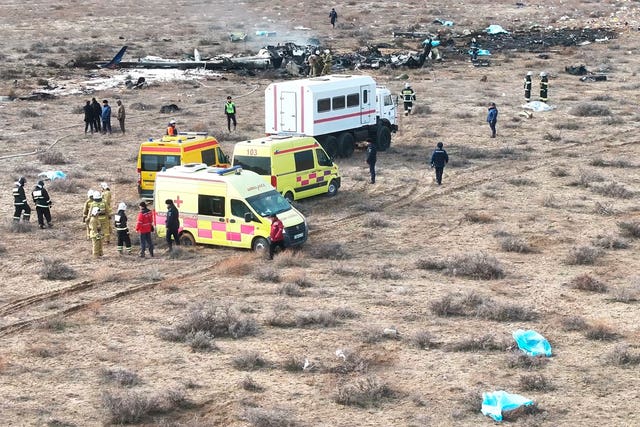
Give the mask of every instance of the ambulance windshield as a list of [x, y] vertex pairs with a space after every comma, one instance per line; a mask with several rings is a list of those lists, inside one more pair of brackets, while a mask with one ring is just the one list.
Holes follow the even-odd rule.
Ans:
[[269, 215], [276, 214], [287, 211], [291, 209], [291, 205], [281, 194], [274, 190], [272, 190], [253, 196], [246, 199], [250, 206], [262, 217], [268, 217]]

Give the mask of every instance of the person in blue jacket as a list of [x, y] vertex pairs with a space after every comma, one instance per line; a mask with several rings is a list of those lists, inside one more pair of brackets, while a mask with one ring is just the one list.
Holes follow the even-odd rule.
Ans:
[[489, 124], [492, 133], [491, 138], [495, 138], [496, 136], [496, 127], [498, 114], [498, 110], [495, 103], [491, 103], [488, 109], [488, 112], [487, 121]]
[[108, 132], [110, 134], [112, 133], [111, 122], [110, 123], [111, 117], [111, 108], [109, 105], [107, 100], [103, 100], [102, 113], [101, 111], [102, 127], [102, 132], [103, 134]]
[[449, 159], [447, 152], [444, 150], [442, 142], [438, 142], [436, 148], [433, 152], [431, 156], [430, 163], [432, 168], [435, 168], [436, 178], [436, 183], [441, 186], [444, 167], [448, 163]]

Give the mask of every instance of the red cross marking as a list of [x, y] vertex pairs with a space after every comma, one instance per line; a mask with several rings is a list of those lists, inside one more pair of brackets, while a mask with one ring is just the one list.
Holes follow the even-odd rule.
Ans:
[[182, 203], [184, 202], [180, 199], [179, 194], [175, 200], [174, 199], [174, 204], [177, 205], [178, 208], [180, 208], [181, 203]]

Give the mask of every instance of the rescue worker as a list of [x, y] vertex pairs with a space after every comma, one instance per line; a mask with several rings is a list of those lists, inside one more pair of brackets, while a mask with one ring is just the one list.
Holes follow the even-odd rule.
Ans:
[[178, 131], [176, 127], [176, 121], [172, 119], [172, 120], [169, 121], [166, 133], [166, 135], [171, 136], [176, 136], [178, 135]]
[[236, 120], [236, 105], [232, 100], [232, 96], [227, 96], [227, 100], [225, 106], [225, 113], [227, 117], [227, 121], [228, 131], [231, 132], [231, 122], [233, 122], [233, 129], [235, 132], [237, 123]]
[[107, 233], [110, 229], [110, 213], [107, 206], [102, 197], [102, 193], [96, 190], [93, 195], [93, 201], [91, 205], [92, 208], [97, 207], [100, 211], [98, 217], [101, 223], [101, 228], [102, 238], [108, 243], [110, 243], [110, 237]]
[[276, 247], [280, 247], [283, 251], [285, 249], [284, 242], [284, 226], [280, 219], [279, 219], [276, 214], [269, 215], [272, 222], [271, 227], [269, 241], [270, 241], [269, 250], [269, 260], [272, 260]]
[[477, 42], [476, 38], [472, 38], [470, 45], [470, 52], [471, 60], [472, 62], [476, 62], [477, 60], [479, 48], [479, 44]]
[[97, 207], [92, 207], [88, 223], [89, 233], [90, 231], [90, 237], [92, 241], [92, 253], [95, 258], [103, 256], [102, 238], [102, 234], [101, 223], [98, 217], [101, 210]]
[[172, 199], [166, 199], [165, 201], [167, 208], [167, 213], [165, 225], [166, 227], [166, 241], [168, 245], [170, 251], [172, 251], [172, 245], [174, 241], [176, 245], [180, 245], [179, 236], [179, 213]]
[[31, 209], [27, 201], [26, 195], [24, 189], [24, 185], [27, 182], [25, 177], [20, 177], [18, 181], [15, 182], [13, 190], [14, 204], [15, 209], [13, 217], [13, 222], [19, 222], [21, 219], [25, 222], [29, 222], [30, 218]]
[[140, 257], [145, 258], [145, 250], [148, 248], [150, 256], [154, 258], [154, 248], [153, 241], [151, 237], [151, 232], [154, 231], [153, 222], [153, 214], [147, 207], [146, 203], [143, 201], [139, 203], [140, 211], [137, 217], [136, 230], [140, 235], [140, 241], [141, 245], [140, 250]]
[[526, 75], [524, 81], [524, 97], [526, 102], [530, 102], [531, 97], [532, 81], [532, 74], [533, 74], [530, 70]]
[[435, 168], [435, 172], [437, 185], [441, 185], [444, 167], [448, 163], [449, 159], [447, 152], [443, 148], [443, 143], [438, 141], [436, 149], [433, 152], [430, 161], [431, 167]]
[[416, 99], [415, 92], [411, 87], [409, 83], [405, 83], [404, 88], [401, 93], [403, 98], [404, 110], [404, 115], [407, 116], [412, 112], [413, 101], [417, 100]]
[[331, 73], [332, 63], [332, 56], [329, 49], [324, 50], [323, 62], [323, 66], [321, 75], [327, 75]]
[[376, 175], [375, 170], [375, 166], [377, 159], [377, 148], [375, 144], [371, 138], [368, 138], [367, 141], [365, 162], [369, 165], [370, 177], [370, 183], [375, 185], [375, 179]]
[[318, 59], [318, 56], [314, 53], [312, 52], [309, 56], [307, 60], [309, 67], [309, 71], [308, 76], [311, 77], [315, 77], [316, 75], [316, 63]]
[[110, 135], [112, 133], [111, 122], [111, 108], [108, 103], [108, 100], [103, 100], [103, 104], [101, 113], [102, 125], [102, 133], [106, 135], [107, 131]]
[[123, 202], [120, 202], [118, 206], [118, 210], [114, 217], [114, 222], [115, 228], [117, 235], [117, 250], [120, 255], [122, 255], [125, 248], [128, 255], [132, 254], [132, 249], [130, 236], [127, 223], [126, 209], [127, 205]]
[[106, 234], [104, 235], [108, 237], [107, 240], [110, 244], [111, 228], [111, 223], [110, 218], [112, 210], [112, 194], [110, 188], [106, 182], [102, 182], [100, 185], [102, 189], [102, 197], [105, 203], [106, 207], [106, 214], [108, 218], [107, 224], [107, 228], [104, 230]]
[[315, 50], [316, 59], [314, 71], [314, 76], [317, 77], [321, 75], [322, 73], [323, 68], [324, 64], [323, 56], [321, 55], [319, 50]]
[[44, 222], [45, 218], [50, 229], [53, 225], [51, 219], [50, 207], [52, 204], [52, 202], [47, 191], [44, 187], [44, 181], [40, 180], [34, 188], [32, 192], [32, 196], [36, 209], [39, 227], [43, 230], [45, 227]]
[[547, 102], [548, 98], [548, 86], [549, 86], [547, 73], [543, 71], [540, 74], [541, 79], [540, 84], [540, 101], [545, 102]]
[[91, 214], [91, 209], [92, 207], [94, 190], [90, 189], [87, 193], [87, 199], [84, 206], [83, 213], [82, 221], [86, 226], [87, 235], [87, 239], [90, 239], [90, 232], [88, 224], [88, 221]]

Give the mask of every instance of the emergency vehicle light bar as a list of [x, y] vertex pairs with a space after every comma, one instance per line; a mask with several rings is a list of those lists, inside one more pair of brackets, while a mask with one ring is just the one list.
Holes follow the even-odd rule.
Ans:
[[241, 165], [237, 165], [229, 168], [221, 169], [216, 168], [216, 170], [210, 171], [216, 173], [219, 175], [224, 175], [230, 173], [240, 174], [242, 170], [242, 166]]

